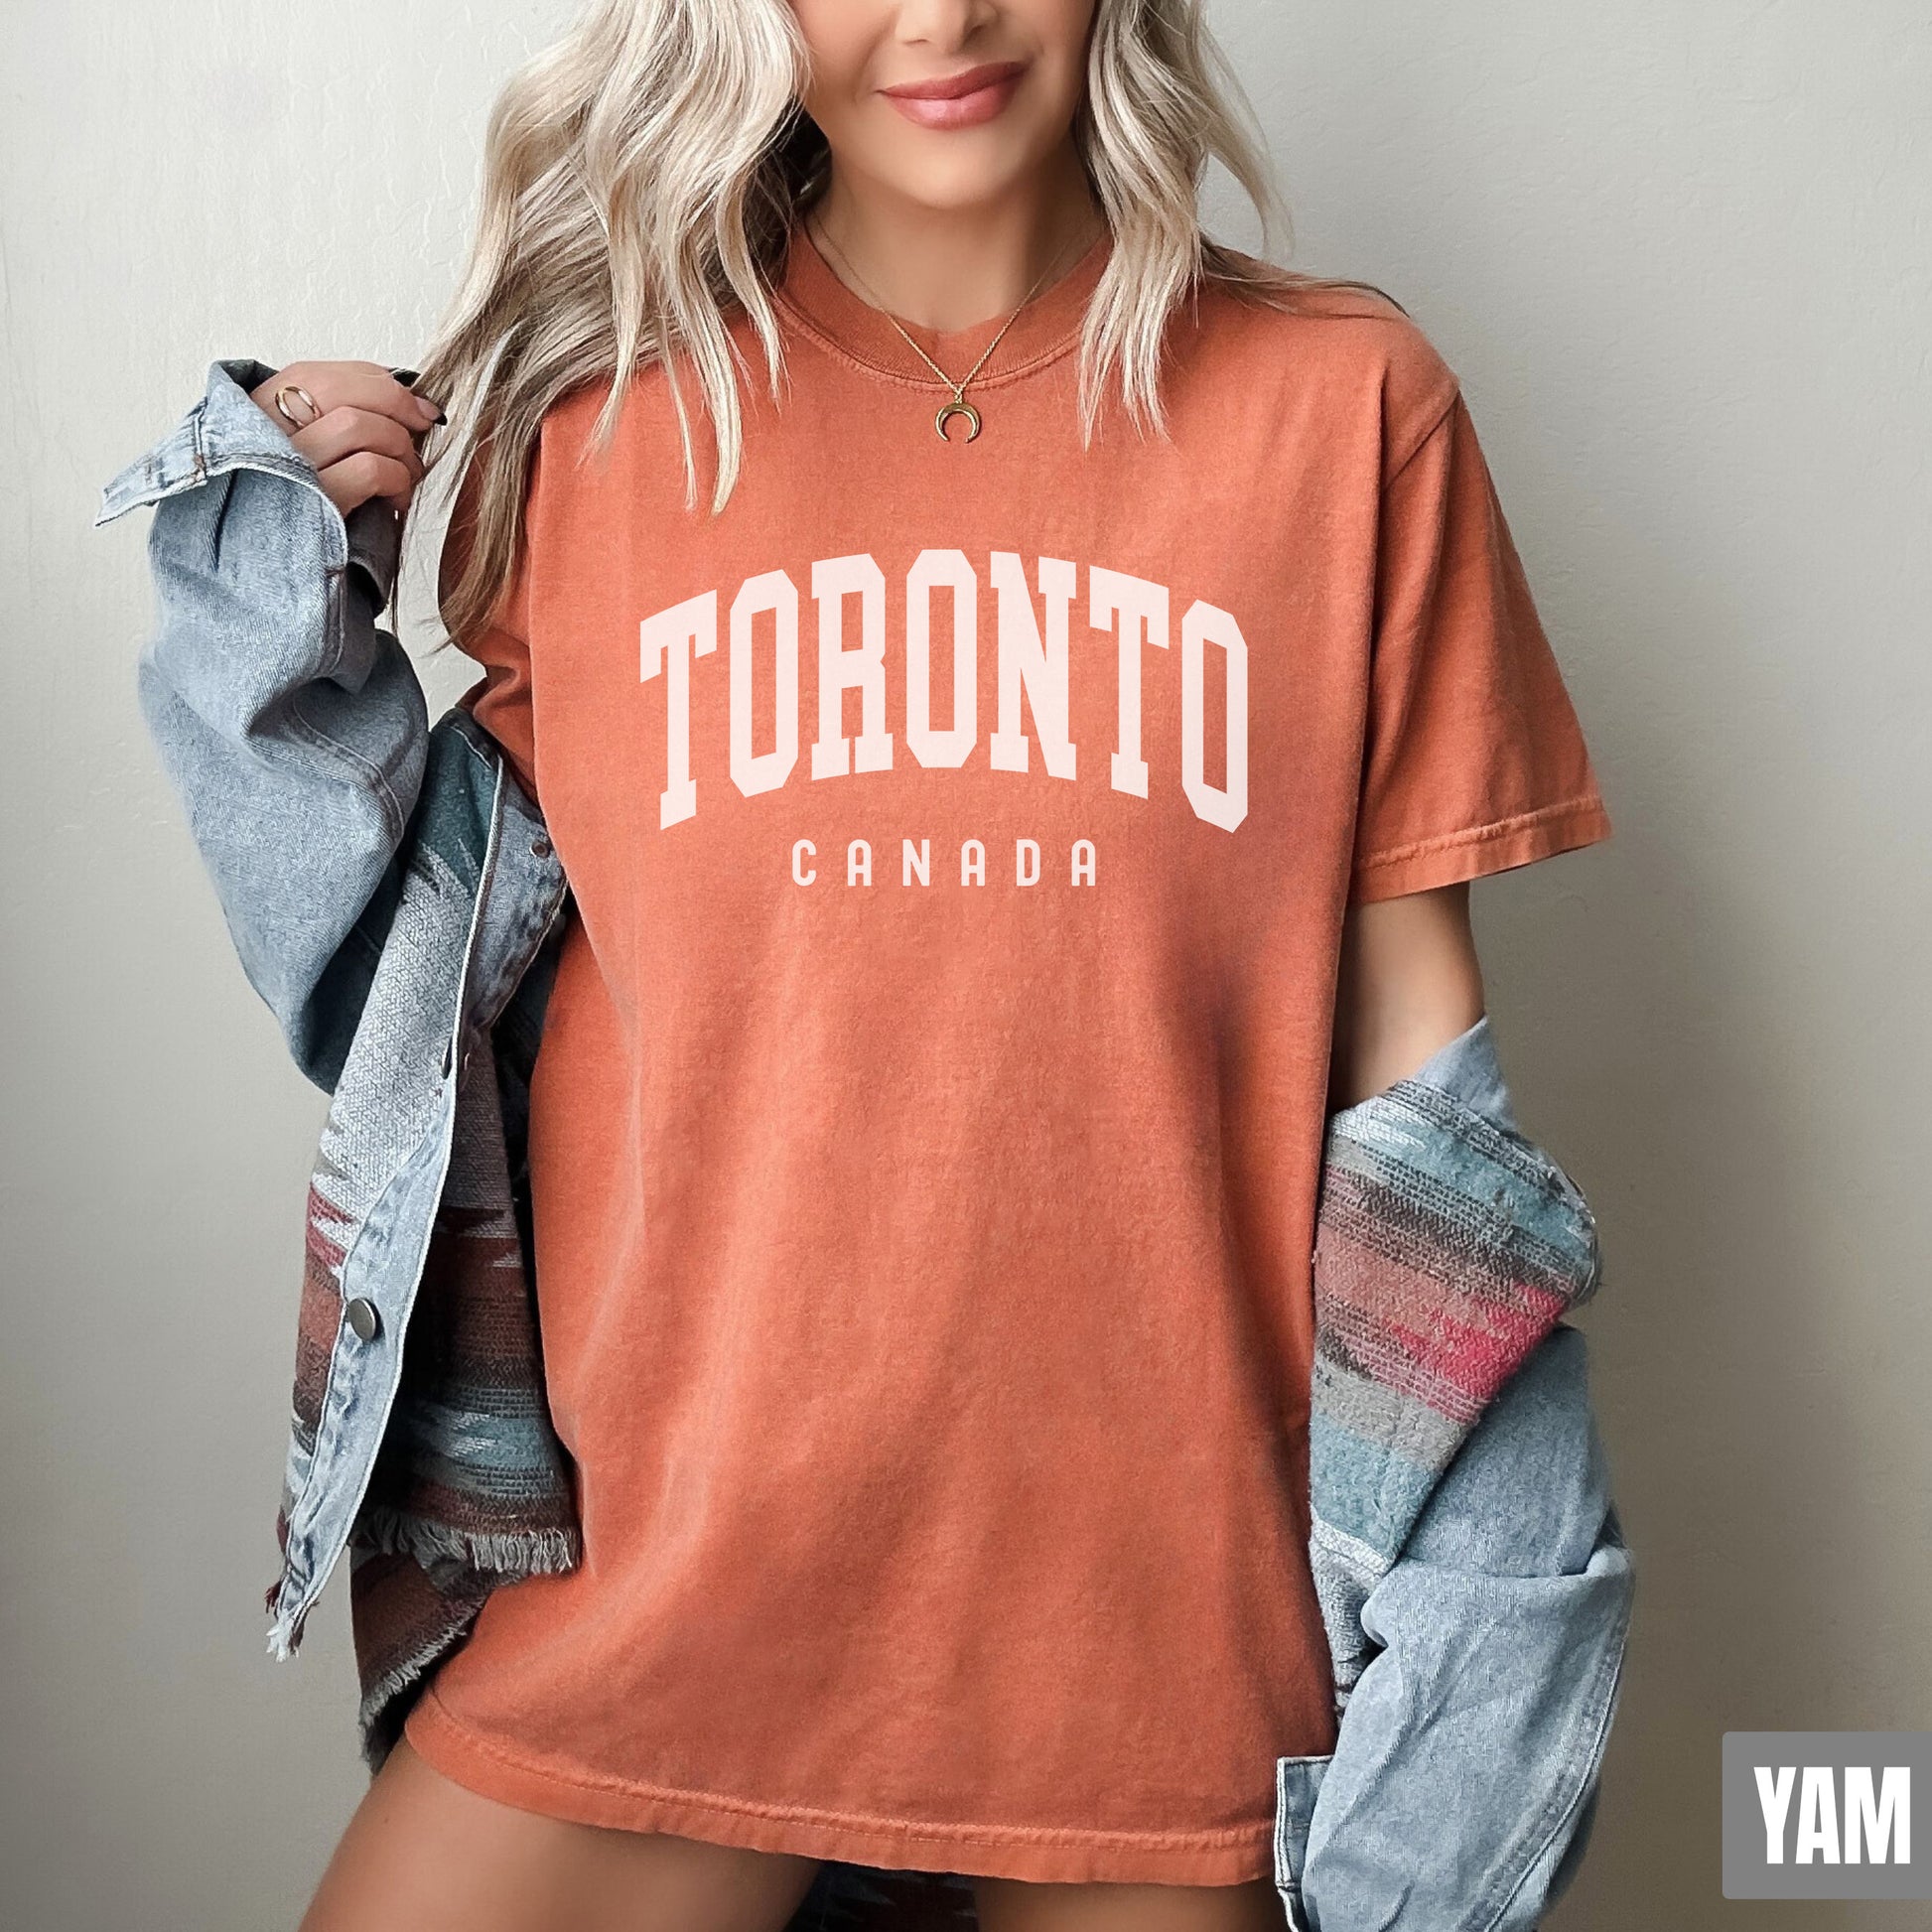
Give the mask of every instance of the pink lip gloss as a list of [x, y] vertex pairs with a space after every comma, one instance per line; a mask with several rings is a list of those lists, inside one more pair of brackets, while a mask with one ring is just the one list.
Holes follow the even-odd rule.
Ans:
[[885, 90], [886, 96], [900, 113], [917, 125], [938, 129], [962, 128], [983, 124], [1004, 111], [1025, 71], [1024, 67], [1011, 64], [971, 71], [947, 81], [909, 84], [907, 88]]

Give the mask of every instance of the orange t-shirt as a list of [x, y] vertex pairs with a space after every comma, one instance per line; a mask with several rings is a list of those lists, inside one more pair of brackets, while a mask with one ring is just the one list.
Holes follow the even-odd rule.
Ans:
[[[436, 1767], [487, 1795], [555, 1816], [811, 1856], [1041, 1880], [1230, 1883], [1268, 1875], [1277, 1757], [1332, 1747], [1331, 1680], [1308, 1560], [1311, 1261], [1343, 907], [1496, 871], [1607, 836], [1597, 784], [1451, 373], [1402, 314], [1371, 295], [1326, 293], [1284, 315], [1209, 289], [1172, 324], [1166, 441], [1109, 412], [1083, 451], [1075, 412], [1079, 323], [1111, 245], [1105, 238], [1016, 321], [968, 393], [985, 417], [978, 441], [941, 443], [932, 422], [944, 393], [887, 322], [796, 240], [779, 291], [789, 381], [778, 402], [749, 383], [743, 474], [723, 514], [686, 506], [678, 423], [661, 368], [636, 382], [608, 460], [584, 454], [606, 385], [570, 397], [546, 420], [527, 505], [527, 546], [467, 696], [540, 801], [576, 898], [536, 1067], [530, 1131], [536, 1277], [549, 1403], [580, 1482], [584, 1565], [497, 1590], [409, 1717], [407, 1736]], [[944, 368], [969, 368], [992, 324], [918, 339]]]

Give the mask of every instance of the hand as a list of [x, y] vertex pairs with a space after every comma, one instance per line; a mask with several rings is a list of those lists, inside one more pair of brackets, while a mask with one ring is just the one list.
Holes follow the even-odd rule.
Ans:
[[[438, 405], [410, 390], [382, 365], [357, 361], [302, 361], [289, 364], [251, 392], [251, 398], [315, 467], [327, 494], [344, 516], [367, 500], [380, 497], [399, 513], [405, 510], [424, 472], [416, 441], [444, 416]], [[319, 414], [297, 427], [275, 407], [274, 396], [285, 384], [302, 388], [314, 399]], [[297, 419], [306, 413], [301, 398], [286, 398]]]

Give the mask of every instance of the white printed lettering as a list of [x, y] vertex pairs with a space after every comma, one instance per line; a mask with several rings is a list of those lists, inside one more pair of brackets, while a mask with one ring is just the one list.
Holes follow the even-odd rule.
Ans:
[[[1246, 642], [1234, 619], [1226, 612], [1196, 599], [1182, 619], [1182, 787], [1197, 816], [1231, 833], [1241, 824], [1248, 810], [1248, 663]], [[1218, 644], [1225, 654], [1224, 785], [1216, 788], [1205, 779], [1205, 645]]]
[[1805, 1864], [1816, 1862], [1832, 1864], [1840, 1863], [1839, 1835], [1832, 1766], [1804, 1766], [1801, 1771], [1798, 1820], [1796, 1834], [1795, 1863]]
[[992, 551], [991, 572], [997, 599], [998, 636], [999, 725], [990, 742], [989, 760], [994, 769], [1022, 772], [1029, 770], [1029, 745], [1021, 724], [1022, 693], [1032, 711], [1046, 770], [1050, 776], [1072, 780], [1076, 771], [1076, 750], [1068, 737], [1069, 705], [1068, 645], [1071, 605], [1076, 591], [1076, 566], [1071, 562], [1041, 557], [1037, 565], [1040, 594], [1045, 601], [1046, 622], [1043, 640], [1018, 553]]
[[690, 668], [692, 655], [707, 655], [716, 648], [718, 596], [714, 590], [688, 600], [643, 621], [640, 626], [640, 678], [647, 681], [666, 670], [667, 718], [666, 745], [667, 782], [660, 799], [660, 830], [695, 816], [697, 805], [696, 787], [690, 769]]
[[1770, 1766], [1758, 1766], [1753, 1769], [1766, 1835], [1766, 1859], [1768, 1863], [1782, 1863], [1784, 1855], [1784, 1827], [1796, 1778], [1796, 1767], [1778, 1766], [1774, 1778]]
[[1142, 757], [1142, 658], [1144, 643], [1166, 650], [1169, 644], [1169, 594], [1166, 587], [1100, 566], [1089, 570], [1090, 621], [1095, 628], [1115, 630], [1118, 638], [1119, 687], [1118, 694], [1119, 748], [1112, 759], [1111, 779], [1113, 789], [1146, 799], [1148, 795], [1148, 767]]
[[[905, 616], [906, 684], [906, 743], [921, 765], [928, 767], [957, 767], [963, 764], [977, 742], [977, 579], [965, 555], [957, 549], [922, 550], [907, 576]], [[953, 674], [952, 727], [945, 731], [934, 730], [930, 722], [931, 594], [935, 589], [951, 589], [953, 614], [951, 654]]]
[[[798, 594], [785, 572], [772, 571], [747, 580], [734, 600], [731, 612], [730, 721], [732, 777], [742, 795], [750, 796], [779, 788], [787, 781], [795, 764], [798, 749]], [[774, 617], [773, 750], [755, 756], [753, 751], [754, 618], [767, 611]]]
[[[812, 584], [819, 615], [819, 734], [812, 753], [812, 778], [817, 779], [891, 769], [894, 741], [885, 728], [885, 582], [872, 556], [862, 553], [813, 563]], [[854, 748], [843, 731], [843, 692], [855, 686], [861, 693], [861, 733]], [[846, 598], [857, 595], [861, 605], [861, 642], [855, 650], [844, 644], [844, 609]]]

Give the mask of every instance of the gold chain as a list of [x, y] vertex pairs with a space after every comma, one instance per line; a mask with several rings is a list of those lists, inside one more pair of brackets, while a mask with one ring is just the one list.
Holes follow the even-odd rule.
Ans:
[[983, 422], [979, 410], [965, 399], [964, 389], [975, 378], [1005, 335], [1066, 253], [1064, 247], [1035, 281], [964, 376], [954, 380], [913, 339], [859, 274], [847, 256], [830, 239], [821, 222], [810, 219], [810, 234], [835, 256], [875, 308], [952, 394], [934, 415], [935, 429], [941, 440], [950, 442], [946, 424], [955, 414], [963, 417], [968, 425], [966, 443], [978, 438]]

